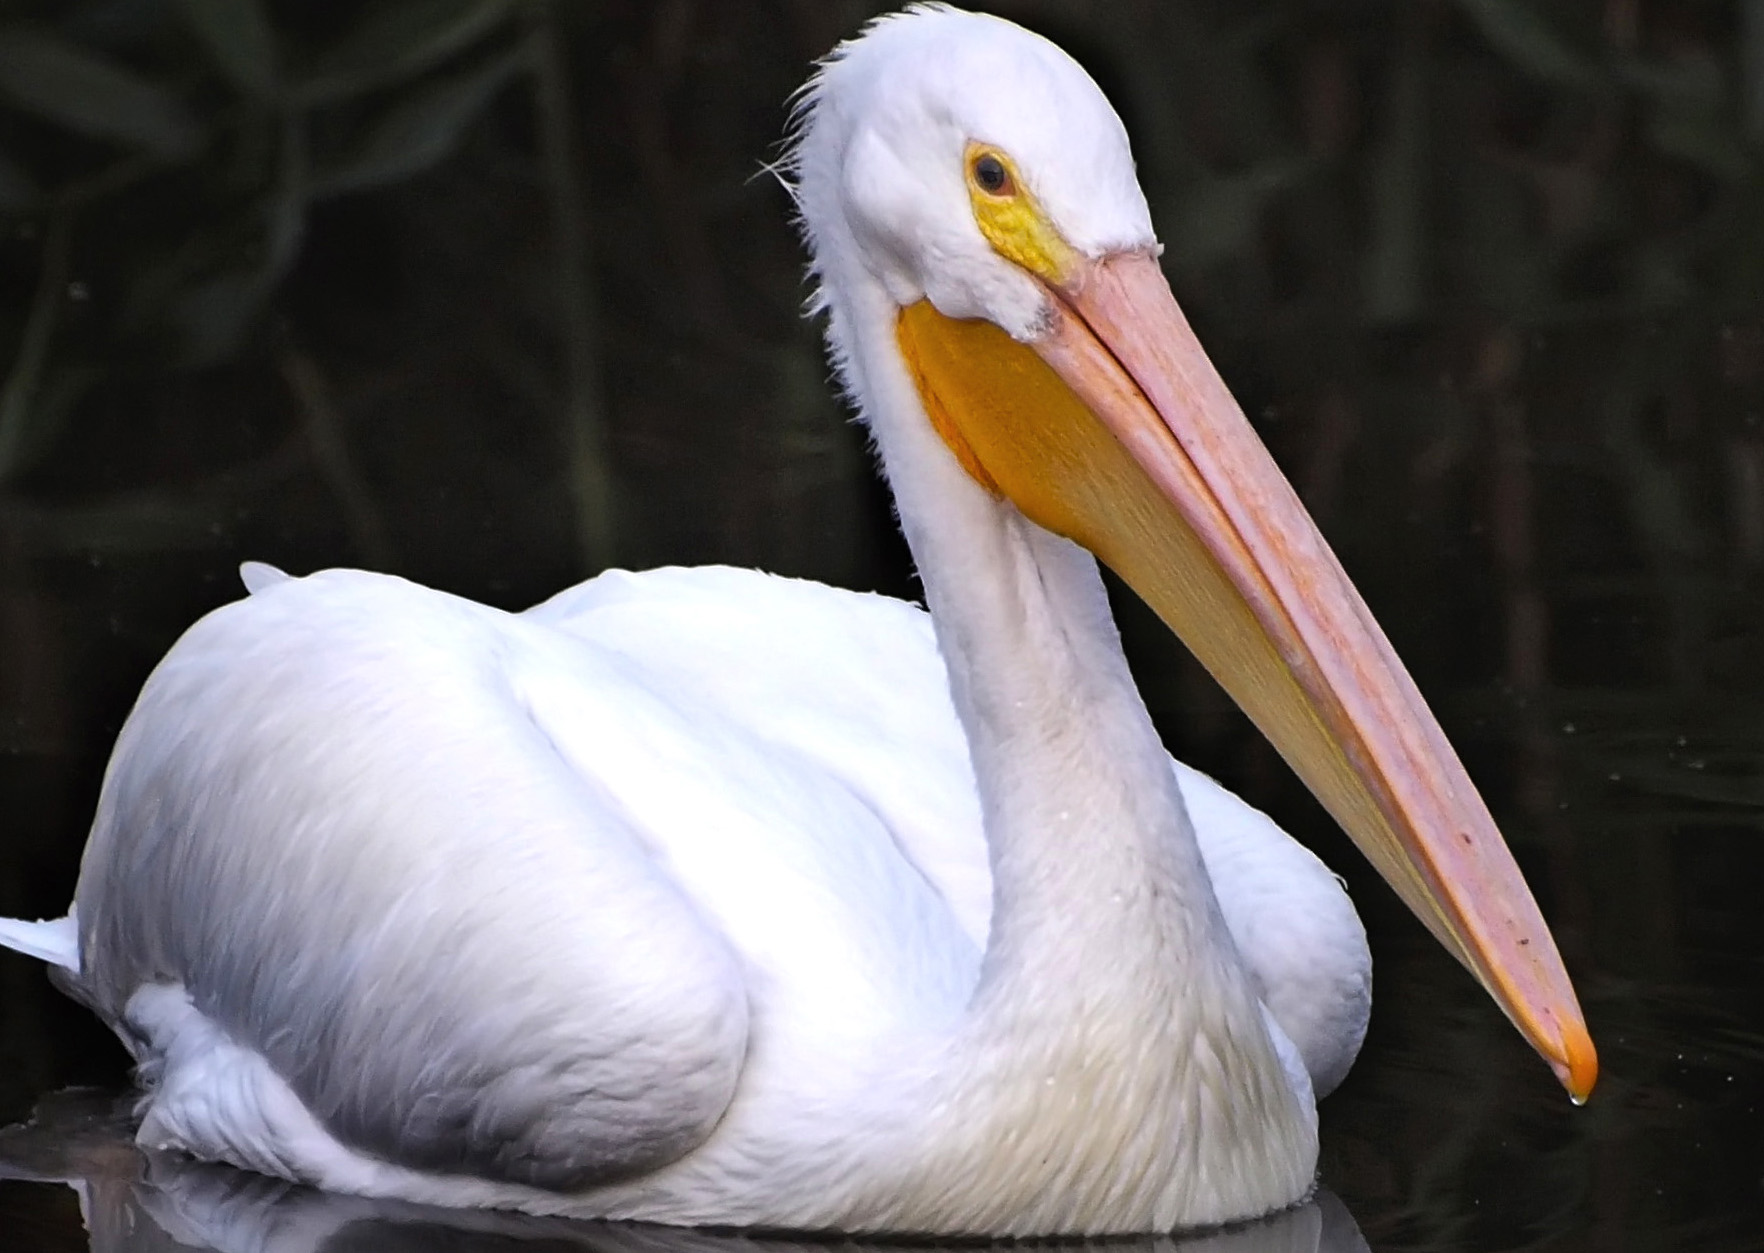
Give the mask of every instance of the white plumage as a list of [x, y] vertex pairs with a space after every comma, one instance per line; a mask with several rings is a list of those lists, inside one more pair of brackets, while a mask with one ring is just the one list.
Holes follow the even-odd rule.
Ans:
[[[140, 1142], [365, 1195], [694, 1224], [1026, 1235], [1160, 1230], [1240, 1219], [1296, 1203], [1313, 1185], [1317, 1091], [1334, 1086], [1357, 1052], [1370, 1002], [1365, 937], [1335, 878], [1252, 809], [1164, 754], [1126, 669], [1094, 559], [1021, 513], [910, 357], [904, 310], [986, 320], [1031, 345], [1058, 340], [1060, 272], [1156, 249], [1121, 125], [1087, 76], [1053, 46], [1000, 21], [929, 6], [878, 23], [829, 62], [807, 95], [794, 170], [835, 361], [876, 438], [931, 609], [728, 568], [607, 574], [516, 616], [383, 576], [336, 570], [300, 580], [249, 567], [251, 595], [196, 624], [151, 677], [116, 746], [76, 895], [79, 924], [7, 924], [0, 941], [55, 961], [137, 1054], [146, 1086]], [[974, 152], [1010, 159], [1004, 193]]]

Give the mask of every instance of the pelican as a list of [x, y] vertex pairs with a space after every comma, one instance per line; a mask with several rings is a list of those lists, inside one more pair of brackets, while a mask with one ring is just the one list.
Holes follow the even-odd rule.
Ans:
[[1192, 335], [1167, 286], [1123, 126], [1094, 82], [1052, 43], [998, 19], [925, 4], [879, 20], [831, 54], [804, 90], [788, 163], [833, 362], [878, 447], [929, 608], [722, 567], [608, 573], [515, 616], [373, 573], [245, 571], [249, 595], [193, 625], [149, 678], [113, 752], [69, 916], [5, 929], [9, 943], [46, 958], [135, 1054], [143, 1090], [138, 1143], [368, 1197], [695, 1225], [1002, 1236], [1155, 1232], [1243, 1220], [1297, 1204], [1315, 1185], [1318, 1094], [1338, 1082], [1359, 1046], [1370, 1001], [1365, 936], [1334, 877], [1257, 812], [1165, 754], [1126, 666], [1096, 561], [1112, 566], [1209, 667], [1405, 899], [1581, 1099], [1595, 1081], [1595, 1054], [1550, 934], [1478, 795], [1402, 666]]

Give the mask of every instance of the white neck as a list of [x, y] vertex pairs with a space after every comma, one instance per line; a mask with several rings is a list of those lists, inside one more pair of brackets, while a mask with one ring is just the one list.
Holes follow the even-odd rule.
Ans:
[[1095, 560], [983, 490], [962, 470], [927, 421], [895, 342], [893, 308], [877, 291], [870, 308], [833, 310], [851, 376], [859, 384], [933, 615], [980, 789], [994, 885], [993, 921], [979, 985], [966, 1020], [928, 1062], [925, 1096], [932, 1108], [915, 1147], [917, 1182], [896, 1181], [901, 1193], [996, 1198], [988, 1230], [1153, 1229], [1178, 1213], [1189, 1221], [1215, 1207], [1221, 1220], [1287, 1204], [1308, 1189], [1316, 1153], [1314, 1110], [1283, 1070], [1257, 997], [1226, 929], [1165, 753], [1129, 673]]

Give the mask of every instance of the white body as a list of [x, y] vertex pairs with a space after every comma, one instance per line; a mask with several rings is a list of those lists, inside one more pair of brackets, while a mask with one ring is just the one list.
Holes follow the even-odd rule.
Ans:
[[[931, 1123], [898, 1056], [959, 1022], [975, 989], [986, 944], [992, 893], [974, 774], [927, 615], [903, 603], [730, 568], [607, 574], [516, 617], [383, 576], [341, 571], [274, 583], [196, 625], [152, 678], [119, 743], [81, 882], [85, 994], [135, 1049], [149, 1083], [141, 1141], [345, 1191], [556, 1212], [798, 1226], [885, 1225], [912, 1203], [877, 1166], [904, 1167], [941, 1122], [973, 1117], [957, 1107]], [[1314, 857], [1204, 775], [1173, 765], [1234, 939], [1275, 1019], [1325, 1089], [1346, 1073], [1366, 1025], [1370, 967], [1363, 934], [1339, 884]], [[608, 1131], [627, 1144], [645, 1120], [710, 1138], [633, 1185], [549, 1188], [482, 1179], [500, 1153], [607, 1153]], [[1050, 1069], [1013, 1094], [1024, 1125], [1110, 1144], [1117, 1134]], [[1116, 1051], [1207, 1047], [1209, 1040], [1095, 1039], [1047, 1066], [1112, 1064]], [[979, 1144], [967, 1169], [983, 1177], [996, 1145]], [[1076, 957], [1062, 976], [1078, 989], [1094, 977]], [[1292, 1064], [1285, 1076], [1309, 1105], [1309, 1078]], [[326, 1128], [346, 1121], [350, 1148]]]

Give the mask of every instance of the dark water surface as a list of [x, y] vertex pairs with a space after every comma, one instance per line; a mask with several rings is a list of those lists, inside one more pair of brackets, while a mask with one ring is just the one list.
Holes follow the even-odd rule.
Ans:
[[[1556, 928], [1603, 1056], [1601, 1088], [1577, 1111], [1483, 995], [1423, 934], [1237, 714], [1129, 596], [1119, 606], [1144, 690], [1173, 748], [1266, 808], [1346, 875], [1372, 933], [1378, 975], [1373, 1031], [1355, 1073], [1324, 1106], [1323, 1206], [1222, 1240], [1235, 1248], [1764, 1249], [1764, 444], [1764, 5], [1755, 0], [1049, 1], [994, 6], [1056, 37], [1091, 67], [1129, 121], [1179, 297], [1466, 756]], [[0, 915], [62, 912], [109, 743], [146, 671], [186, 624], [237, 593], [237, 562], [370, 565], [513, 608], [610, 564], [728, 561], [912, 596], [911, 574], [858, 436], [828, 393], [781, 191], [757, 173], [807, 63], [874, 9], [837, 0], [422, 0], [212, 5], [161, 0], [14, 0], [0, 22]], [[455, 1249], [728, 1243], [708, 1237], [387, 1210], [134, 1157], [112, 1104], [126, 1081], [122, 1051], [28, 961], [0, 957], [0, 1124], [42, 1113], [37, 1127], [1, 1136], [0, 1249]], [[79, 1083], [112, 1095], [45, 1096]]]

